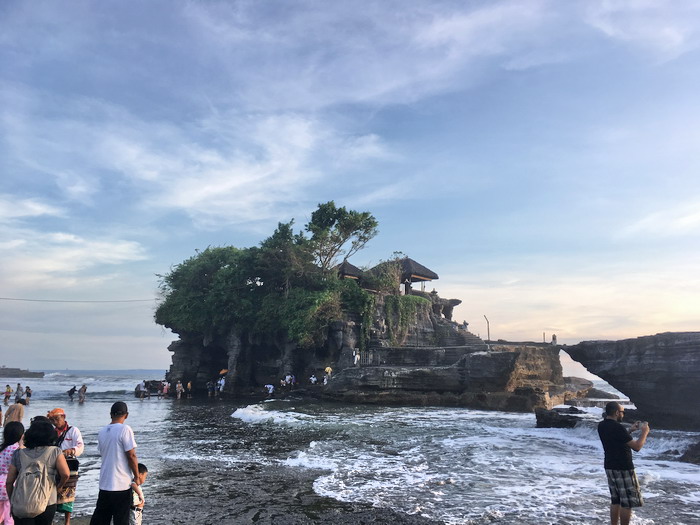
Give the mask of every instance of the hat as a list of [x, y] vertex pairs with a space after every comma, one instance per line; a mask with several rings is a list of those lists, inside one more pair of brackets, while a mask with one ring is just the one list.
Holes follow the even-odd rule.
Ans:
[[55, 408], [47, 413], [47, 417], [52, 417], [60, 415], [63, 415], [65, 418], [65, 413], [63, 409], [61, 408]]

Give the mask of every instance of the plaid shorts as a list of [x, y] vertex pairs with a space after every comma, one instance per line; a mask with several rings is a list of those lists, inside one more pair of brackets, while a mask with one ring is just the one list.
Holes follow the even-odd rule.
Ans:
[[611, 503], [614, 505], [619, 505], [624, 508], [643, 507], [643, 500], [638, 480], [634, 470], [614, 470], [606, 469], [609, 488], [611, 495]]

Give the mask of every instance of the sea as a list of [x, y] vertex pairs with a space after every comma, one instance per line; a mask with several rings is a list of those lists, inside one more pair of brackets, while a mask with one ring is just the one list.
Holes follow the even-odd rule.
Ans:
[[[138, 458], [150, 469], [144, 489], [147, 503], [144, 515], [145, 524], [212, 523], [395, 523], [496, 524], [607, 524], [609, 495], [602, 463], [603, 453], [595, 428], [602, 415], [600, 408], [590, 408], [575, 429], [537, 429], [534, 414], [437, 407], [390, 407], [322, 403], [291, 394], [285, 399], [254, 401], [223, 399], [135, 399], [134, 389], [139, 380], [163, 379], [165, 370], [91, 371], [48, 371], [42, 379], [5, 378], [3, 385], [29, 384], [34, 392], [23, 423], [58, 406], [66, 410], [68, 423], [81, 429], [87, 448], [82, 456], [75, 515], [90, 515], [97, 498], [100, 460], [96, 447], [98, 430], [108, 422], [111, 403], [121, 400], [129, 405], [128, 421], [136, 434]], [[634, 457], [646, 504], [635, 512], [632, 524], [687, 525], [700, 523], [700, 466], [679, 462], [678, 457], [691, 445], [700, 441], [700, 432], [658, 430], [650, 420], [652, 430], [644, 448]], [[88, 385], [86, 403], [70, 402], [66, 393], [72, 386]], [[596, 382], [596, 387], [614, 392], [605, 382]]]

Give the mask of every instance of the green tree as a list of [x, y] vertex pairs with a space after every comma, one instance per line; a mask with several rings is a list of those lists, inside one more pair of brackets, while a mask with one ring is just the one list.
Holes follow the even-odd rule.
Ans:
[[344, 207], [338, 208], [333, 201], [317, 205], [318, 209], [312, 213], [311, 220], [305, 227], [311, 235], [310, 240], [314, 257], [322, 272], [326, 273], [338, 263], [341, 256], [345, 259], [350, 257], [364, 247], [378, 232], [378, 224], [374, 216], [367, 212], [348, 210]]

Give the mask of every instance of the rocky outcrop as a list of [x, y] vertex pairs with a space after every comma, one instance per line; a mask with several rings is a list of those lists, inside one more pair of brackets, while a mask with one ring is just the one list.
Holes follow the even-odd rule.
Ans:
[[[436, 293], [412, 292], [417, 298], [377, 296], [371, 326], [364, 331], [359, 315], [349, 313], [329, 325], [323, 345], [313, 348], [300, 348], [279, 334], [253, 339], [240, 327], [230, 327], [224, 335], [183, 334], [168, 348], [173, 354], [171, 368], [167, 376], [169, 381], [192, 382], [195, 395], [204, 393], [206, 382], [215, 379], [224, 371], [226, 375], [224, 393], [231, 395], [246, 395], [261, 391], [266, 383], [278, 385], [282, 377], [292, 373], [303, 385], [312, 373], [321, 378], [326, 367], [331, 366], [334, 371], [330, 384], [320, 389], [325, 398], [359, 403], [460, 406], [494, 410], [531, 411], [538, 407], [547, 408], [579, 395], [592, 385], [578, 382], [564, 384], [559, 357], [559, 346], [549, 344], [500, 342], [489, 345], [467, 330], [467, 324], [458, 324], [448, 319], [452, 307], [460, 301], [453, 299], [442, 300]], [[360, 344], [363, 334], [370, 336], [365, 345]]]
[[700, 332], [684, 332], [680, 333], [666, 333], [618, 341], [587, 341], [565, 349], [573, 359], [580, 362], [591, 372], [599, 376], [628, 396], [643, 416], [653, 426], [673, 429], [700, 430], [700, 360]]
[[326, 397], [348, 402], [414, 405], [429, 405], [460, 406], [484, 409], [519, 411], [532, 411], [537, 407], [551, 408], [553, 402], [549, 392], [562, 392], [563, 381], [557, 348], [550, 345], [535, 345], [531, 346], [500, 344], [489, 349], [482, 345], [451, 348], [411, 348], [377, 349], [370, 351], [379, 355], [370, 365], [345, 368], [335, 375], [325, 391]]
[[569, 409], [559, 410], [548, 410], [540, 408], [535, 410], [536, 418], [536, 428], [574, 428], [582, 419], [572, 414], [578, 414], [582, 412], [574, 407], [570, 407]]
[[684, 454], [680, 457], [680, 461], [692, 463], [700, 465], [700, 441], [688, 448]]

